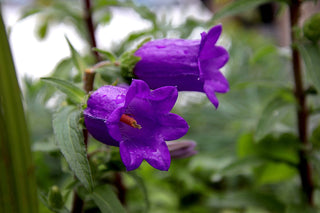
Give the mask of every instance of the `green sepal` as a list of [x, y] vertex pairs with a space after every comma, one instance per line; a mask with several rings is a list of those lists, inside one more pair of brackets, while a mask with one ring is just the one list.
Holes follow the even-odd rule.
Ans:
[[129, 83], [131, 82], [132, 78], [135, 78], [134, 72], [133, 71], [135, 66], [141, 59], [141, 58], [134, 55], [135, 53], [142, 45], [151, 40], [150, 36], [138, 44], [136, 48], [133, 50], [125, 52], [120, 56], [120, 60], [121, 76]]

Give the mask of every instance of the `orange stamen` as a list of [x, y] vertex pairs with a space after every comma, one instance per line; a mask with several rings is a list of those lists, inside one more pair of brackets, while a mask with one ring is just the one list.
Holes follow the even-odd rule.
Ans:
[[120, 121], [134, 128], [140, 129], [142, 128], [141, 125], [139, 125], [135, 119], [125, 114], [123, 114], [120, 119]]

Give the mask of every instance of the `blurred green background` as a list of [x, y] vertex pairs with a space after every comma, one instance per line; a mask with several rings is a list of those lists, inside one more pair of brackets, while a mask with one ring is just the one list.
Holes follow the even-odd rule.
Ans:
[[[116, 193], [120, 191], [114, 174], [120, 172], [123, 186], [124, 202], [127, 212], [197, 212], [246, 213], [285, 212], [290, 213], [317, 212], [320, 202], [318, 186], [320, 171], [320, 149], [319, 100], [317, 90], [309, 74], [304, 75], [304, 82], [308, 89], [308, 105], [311, 109], [308, 130], [312, 147], [302, 147], [297, 136], [296, 107], [293, 91], [294, 87], [291, 62], [290, 45], [287, 40], [290, 33], [282, 23], [288, 23], [286, 5], [281, 1], [240, 1], [241, 5], [228, 8], [232, 1], [206, 1], [200, 2], [164, 1], [163, 5], [157, 1], [119, 1], [93, 0], [93, 17], [97, 28], [106, 26], [118, 17], [113, 15], [116, 9], [129, 9], [147, 22], [149, 27], [142, 30], [133, 32], [117, 42], [110, 45], [109, 51], [119, 56], [125, 51], [131, 49], [145, 37], [160, 38], [166, 37], [200, 39], [200, 33], [219, 23], [223, 23], [223, 34], [218, 43], [228, 49], [231, 58], [223, 71], [230, 84], [230, 91], [225, 94], [218, 94], [220, 105], [217, 111], [202, 93], [181, 93], [173, 111], [185, 118], [191, 128], [184, 138], [196, 141], [198, 154], [186, 159], [173, 159], [169, 172], [157, 171], [146, 163], [133, 172], [124, 172], [116, 147], [107, 148], [90, 137], [88, 152], [103, 150], [89, 158], [94, 180], [113, 185]], [[65, 95], [36, 78], [24, 76], [21, 80], [26, 117], [31, 139], [37, 184], [40, 196], [46, 197], [53, 184], [59, 186], [68, 210], [72, 201], [72, 189], [79, 186], [55, 143], [52, 128], [52, 116], [58, 107], [69, 102]], [[82, 14], [83, 9], [80, 1], [61, 1], [40, 0], [26, 3], [23, 8], [21, 18], [26, 19], [31, 16], [36, 16], [38, 23], [35, 29], [39, 38], [44, 39], [55, 25], [62, 23], [76, 31], [86, 47], [80, 51], [74, 44], [82, 62], [91, 67], [95, 62], [91, 53]], [[298, 168], [299, 159], [298, 152], [303, 148], [308, 148], [308, 159], [312, 164], [313, 178], [315, 185], [314, 199], [316, 205], [311, 209], [302, 193]], [[49, 76], [66, 80], [82, 87], [82, 73], [76, 70], [71, 54], [59, 62]], [[100, 69], [96, 75], [95, 88], [116, 81], [123, 82], [116, 67]], [[179, 23], [172, 23], [173, 16], [164, 12], [167, 8], [174, 8], [175, 13], [180, 13]], [[90, 199], [86, 199], [85, 212], [99, 212]], [[195, 6], [199, 14], [185, 17], [184, 12]], [[203, 20], [197, 18], [202, 12], [213, 16]], [[40, 202], [40, 212], [51, 212], [44, 204]], [[86, 192], [79, 187], [79, 194], [84, 196]], [[306, 41], [301, 37], [302, 44]]]

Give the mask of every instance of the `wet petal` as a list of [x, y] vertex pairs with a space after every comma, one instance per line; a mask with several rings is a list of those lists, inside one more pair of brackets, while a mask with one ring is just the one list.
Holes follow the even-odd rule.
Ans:
[[168, 114], [159, 118], [160, 124], [163, 126], [159, 127], [159, 131], [162, 136], [164, 139], [165, 140], [175, 140], [185, 135], [187, 132], [189, 128], [189, 127], [187, 123], [183, 118], [178, 115], [171, 113]]
[[151, 101], [150, 102], [157, 112], [168, 113], [173, 107], [174, 106], [178, 96], [178, 92], [176, 87], [170, 86], [165, 86], [167, 87], [162, 87], [155, 90], [151, 92], [150, 96], [147, 98]]

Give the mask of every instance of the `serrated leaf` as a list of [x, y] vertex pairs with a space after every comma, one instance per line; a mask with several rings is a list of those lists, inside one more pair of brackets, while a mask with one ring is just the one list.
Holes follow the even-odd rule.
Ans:
[[306, 70], [311, 80], [318, 92], [320, 92], [320, 50], [319, 45], [315, 44], [302, 44], [297, 46], [300, 52], [306, 67]]
[[85, 63], [81, 57], [80, 56], [80, 55], [72, 45], [68, 38], [66, 36], [66, 39], [68, 43], [71, 53], [71, 56], [74, 64], [76, 68], [80, 74], [85, 71], [85, 70], [87, 67]]
[[232, 2], [227, 5], [220, 10], [215, 13], [213, 19], [214, 20], [220, 19], [228, 16], [232, 16], [255, 8], [263, 3], [272, 2], [272, 0], [238, 0]]
[[55, 78], [42, 78], [40, 79], [54, 86], [61, 91], [67, 95], [73, 103], [77, 104], [81, 104], [83, 101], [86, 94], [85, 92], [71, 83], [70, 82]]
[[110, 185], [102, 185], [104, 186], [100, 186], [96, 187], [91, 195], [92, 198], [101, 211], [103, 213], [123, 213], [127, 212], [125, 210], [118, 199], [116, 195], [112, 189]]
[[83, 136], [82, 131], [79, 124], [80, 114], [81, 113], [76, 107], [70, 106], [62, 107], [58, 112], [54, 114], [53, 123], [54, 134], [58, 145], [60, 150], [64, 156], [69, 165], [71, 169], [80, 181], [86, 188], [87, 190], [92, 191], [93, 187], [93, 182], [92, 175], [88, 160]]
[[111, 52], [96, 48], [92, 48], [94, 49], [92, 50], [100, 53], [106, 56], [111, 62], [115, 62], [116, 60], [116, 56], [112, 53]]

